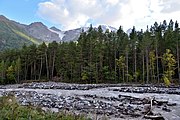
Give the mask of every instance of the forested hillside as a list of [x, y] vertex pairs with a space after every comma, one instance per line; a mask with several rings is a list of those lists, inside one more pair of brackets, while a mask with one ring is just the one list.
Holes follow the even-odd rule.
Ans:
[[35, 38], [31, 36], [27, 35], [27, 34], [24, 29], [25, 29], [25, 25], [18, 23], [14, 21], [12, 21], [1, 15], [0, 16], [0, 50], [10, 49], [15, 48], [17, 49], [21, 47], [25, 44], [29, 45], [35, 43], [33, 44], [37, 44], [42, 43], [42, 41]]
[[124, 32], [121, 26], [119, 28], [116, 32], [111, 32], [107, 30], [104, 33], [100, 25], [96, 30], [91, 25], [87, 32], [82, 32], [77, 42], [59, 42], [61, 43], [54, 42], [47, 44], [43, 43], [38, 46], [34, 45], [26, 46], [25, 44], [22, 49], [18, 50], [17, 49], [9, 50], [0, 53], [0, 77], [1, 83], [13, 83], [28, 80], [54, 80], [67, 82], [84, 83], [154, 83], [152, 84], [164, 83], [168, 86], [171, 83], [178, 83], [180, 80], [180, 63], [179, 59], [180, 35], [179, 26], [177, 22], [173, 22], [172, 20], [168, 23], [164, 20], [161, 25], [155, 22], [153, 26], [149, 27], [144, 31], [136, 31], [135, 27], [133, 27], [132, 31], [129, 35]]

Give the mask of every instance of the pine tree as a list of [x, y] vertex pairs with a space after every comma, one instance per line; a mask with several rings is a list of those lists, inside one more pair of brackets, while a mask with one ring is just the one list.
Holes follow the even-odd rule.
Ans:
[[116, 59], [117, 64], [122, 72], [122, 75], [123, 83], [125, 83], [125, 66], [126, 68], [125, 61], [125, 57], [124, 56], [120, 56], [119, 59]]
[[6, 69], [5, 70], [6, 66], [5, 68], [5, 63], [3, 59], [0, 64], [0, 83], [2, 83], [3, 84], [5, 79], [5, 75]]
[[8, 67], [6, 73], [7, 78], [8, 82], [8, 83], [13, 84], [11, 83], [15, 83], [15, 73], [13, 65], [12, 65]]
[[130, 36], [131, 44], [134, 58], [133, 56], [133, 74], [136, 84], [137, 82], [137, 44], [138, 42], [137, 33], [135, 29], [135, 27], [133, 27], [131, 34], [130, 32]]
[[15, 68], [15, 73], [17, 81], [18, 84], [20, 82], [20, 78], [21, 66], [21, 60], [19, 56], [17, 60], [16, 59]]
[[175, 71], [175, 66], [176, 62], [175, 58], [171, 52], [171, 50], [170, 49], [166, 49], [166, 53], [163, 54], [162, 61], [165, 67], [164, 76], [163, 74], [163, 79], [164, 81], [166, 86], [169, 86], [172, 81], [172, 76], [175, 74], [174, 69]]
[[52, 79], [54, 75], [55, 64], [56, 60], [56, 56], [58, 45], [59, 44], [55, 41], [51, 42], [53, 43], [49, 43], [48, 47], [49, 61], [50, 75], [50, 79]]
[[180, 42], [180, 34], [179, 36], [180, 30], [179, 32], [180, 28], [179, 30], [179, 25], [177, 21], [176, 20], [175, 25], [174, 38], [176, 42], [176, 52], [177, 64], [177, 68], [178, 74], [177, 72], [178, 76], [179, 82], [180, 85], [180, 56], [179, 52], [180, 52], [179, 48]]
[[149, 56], [150, 62], [149, 60], [150, 64], [150, 68], [152, 80], [152, 83], [155, 82], [155, 63], [156, 57], [154, 52], [156, 51], [150, 51]]

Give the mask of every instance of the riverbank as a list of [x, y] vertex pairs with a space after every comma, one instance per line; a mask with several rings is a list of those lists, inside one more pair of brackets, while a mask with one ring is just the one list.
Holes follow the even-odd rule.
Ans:
[[0, 86], [0, 96], [14, 95], [17, 99], [20, 104], [25, 106], [29, 105], [38, 106], [45, 110], [50, 109], [56, 112], [66, 111], [75, 114], [84, 114], [93, 119], [105, 117], [109, 119], [141, 119], [145, 119], [144, 116], [147, 110], [147, 107], [151, 105], [150, 101], [152, 100], [156, 101], [152, 105], [152, 111], [157, 114], [161, 114], [164, 119], [171, 120], [176, 120], [180, 119], [180, 92], [179, 88], [152, 87], [150, 86], [130, 86], [124, 85], [100, 84], [96, 85], [96, 84], [91, 85], [83, 84], [72, 84], [49, 82], [45, 82], [41, 83], [29, 83], [17, 85]]

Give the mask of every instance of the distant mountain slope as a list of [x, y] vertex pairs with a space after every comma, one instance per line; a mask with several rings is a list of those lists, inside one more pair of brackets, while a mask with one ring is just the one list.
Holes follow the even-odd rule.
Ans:
[[54, 33], [58, 34], [60, 39], [61, 41], [64, 36], [65, 36], [64, 31], [62, 31], [55, 27], [51, 27], [49, 30]]
[[10, 48], [18, 48], [24, 45], [25, 44], [38, 44], [42, 42], [41, 40], [38, 40], [28, 35], [27, 34], [24, 29], [25, 29], [26, 25], [20, 24], [16, 22], [9, 20], [5, 17], [4, 16], [0, 16], [0, 50], [2, 50]]
[[65, 35], [62, 39], [62, 41], [72, 41], [77, 40], [82, 32], [82, 28], [76, 28], [78, 29], [69, 30], [64, 32]]
[[[77, 40], [82, 32], [83, 30], [84, 32], [88, 31], [89, 27], [83, 27], [79, 28], [70, 30], [64, 32], [64, 38], [63, 36], [62, 41], [72, 41]], [[101, 27], [104, 33], [108, 28], [109, 30], [110, 31], [116, 32], [118, 30], [116, 28], [109, 26], [105, 25], [101, 25]], [[96, 30], [99, 30], [97, 29], [99, 28], [95, 27]]]
[[[85, 32], [90, 28], [88, 27], [83, 27], [75, 29], [64, 31], [59, 30], [58, 28], [54, 27], [49, 28], [42, 23], [40, 22], [36, 22], [32, 23], [29, 25], [22, 24], [12, 20], [10, 20], [4, 16], [2, 15], [0, 15], [0, 50], [1, 50], [9, 48], [18, 48], [25, 44], [29, 45], [30, 44], [34, 43], [35, 44], [39, 44], [43, 42], [43, 41], [47, 43], [54, 41], [61, 42], [59, 41], [64, 41], [66, 42], [78, 40], [79, 37], [82, 31], [86, 31]], [[117, 31], [117, 29], [110, 26], [104, 25], [101, 26], [104, 33], [108, 28], [109, 30], [110, 31]]]
[[29, 35], [34, 37], [35, 38], [40, 39], [46, 42], [59, 41], [61, 40], [58, 34], [49, 30], [43, 23], [39, 22], [35, 22], [33, 23], [32, 23], [26, 27], [26, 30]]

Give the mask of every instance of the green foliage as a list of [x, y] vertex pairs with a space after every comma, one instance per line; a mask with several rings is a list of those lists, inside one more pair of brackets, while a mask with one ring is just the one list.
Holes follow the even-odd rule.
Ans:
[[124, 56], [120, 56], [119, 59], [116, 59], [117, 64], [122, 70], [125, 66], [125, 57]]
[[14, 23], [7, 21], [0, 21], [0, 50], [4, 50], [16, 48], [17, 49], [21, 48], [24, 44], [25, 44], [29, 45], [34, 43], [37, 44], [41, 43], [41, 41], [34, 38], [28, 36], [26, 32], [19, 27]]
[[125, 81], [124, 78], [125, 74], [124, 70], [125, 72], [125, 67], [127, 67], [125, 64], [125, 57], [124, 56], [120, 56], [118, 60], [117, 58], [116, 60], [117, 67], [118, 65], [121, 72], [122, 70], [123, 82]]
[[30, 37], [24, 33], [20, 31], [13, 29], [12, 28], [13, 32], [14, 32], [18, 35], [25, 39], [29, 40], [33, 43], [39, 45], [41, 43], [39, 41], [34, 38]]
[[19, 83], [21, 70], [21, 60], [19, 56], [17, 60], [16, 59], [15, 68], [15, 76], [18, 83]]
[[103, 77], [104, 81], [108, 81], [107, 82], [109, 81], [110, 82], [114, 80], [115, 78], [114, 77], [115, 75], [113, 71], [112, 72], [109, 70], [109, 66], [105, 66], [102, 68], [103, 72]]
[[[15, 49], [3, 51], [0, 52], [0, 79], [1, 83], [13, 83], [13, 81], [21, 81], [42, 79], [51, 80], [55, 80], [52, 78], [56, 78], [56, 81], [83, 83], [105, 83], [109, 82], [113, 83], [122, 82], [135, 82], [137, 83], [142, 82], [138, 79], [140, 78], [148, 83], [157, 83], [155, 79], [160, 77], [163, 73], [165, 81], [169, 80], [171, 83], [175, 78], [176, 80], [179, 73], [175, 68], [177, 68], [175, 61], [178, 57], [178, 44], [175, 46], [178, 42], [180, 37], [179, 32], [178, 23], [175, 24], [175, 30], [173, 29], [173, 21], [170, 21], [169, 28], [165, 20], [162, 24], [156, 23], [145, 31], [136, 31], [135, 27], [133, 27], [132, 31], [129, 35], [124, 32], [120, 25], [119, 29], [115, 32], [107, 30], [104, 33], [100, 25], [97, 30], [91, 26], [88, 31], [82, 32], [78, 40], [79, 41], [63, 42], [58, 43], [54, 42], [47, 44], [44, 42], [37, 46], [34, 44], [29, 45], [29, 40], [24, 40], [28, 38], [22, 30], [16, 28], [15, 26], [0, 22], [0, 36], [3, 35], [0, 42], [0, 50], [5, 42], [9, 47], [14, 45], [23, 46], [20, 50]], [[164, 53], [165, 49], [170, 49], [173, 51]], [[19, 41], [23, 41], [23, 45], [20, 44]], [[161, 57], [163, 61], [160, 61]], [[15, 42], [18, 41], [19, 44]]]
[[[155, 50], [152, 51], [150, 51], [150, 53], [149, 53], [149, 62], [150, 62], [150, 66], [149, 67], [150, 67], [151, 76], [152, 80], [155, 80], [155, 61], [156, 61]], [[154, 82], [156, 82], [154, 81]], [[152, 81], [153, 82], [153, 81]]]
[[171, 52], [171, 50], [170, 49], [166, 49], [166, 53], [163, 54], [163, 56], [162, 61], [165, 67], [165, 69], [163, 79], [166, 85], [169, 86], [171, 81], [172, 81], [172, 76], [176, 73], [174, 72], [175, 68], [176, 62], [175, 58]]
[[0, 84], [4, 84], [5, 76], [5, 64], [4, 59], [2, 62], [1, 60], [0, 67]]
[[15, 73], [13, 65], [12, 65], [8, 67], [6, 73], [7, 79], [9, 83], [14, 83], [15, 81]]
[[30, 106], [22, 106], [18, 104], [15, 98], [16, 97], [10, 96], [5, 96], [0, 98], [0, 119], [3, 120], [85, 120], [85, 118], [81, 116], [72, 115], [70, 114], [56, 113], [50, 112], [52, 111], [44, 112], [41, 108]]
[[81, 74], [82, 78], [82, 80], [86, 80], [84, 81], [88, 80], [88, 76], [87, 72], [83, 71], [85, 72], [82, 72], [82, 76]]
[[137, 70], [133, 75], [133, 78], [138, 78], [140, 74]]
[[153, 71], [155, 68], [155, 59], [156, 61], [155, 51], [150, 51], [149, 55], [150, 61], [150, 67]]
[[168, 76], [164, 75], [163, 78], [163, 80], [165, 84], [167, 87], [170, 86], [171, 82], [170, 83], [170, 79], [168, 79]]
[[126, 76], [127, 76], [129, 81], [126, 82], [132, 82], [133, 78], [134, 77], [130, 74], [126, 74]]

